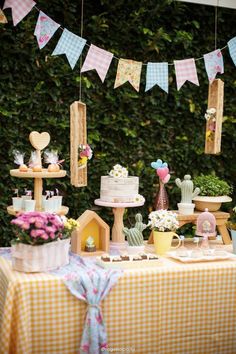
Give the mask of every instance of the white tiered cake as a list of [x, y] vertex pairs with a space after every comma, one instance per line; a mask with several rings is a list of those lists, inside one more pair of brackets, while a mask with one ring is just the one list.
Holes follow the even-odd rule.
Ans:
[[105, 202], [118, 203], [130, 203], [139, 202], [145, 199], [139, 194], [139, 177], [133, 176], [128, 177], [128, 173], [127, 169], [119, 165], [115, 165], [111, 171], [110, 170], [109, 176], [102, 176], [101, 179], [100, 196], [100, 200]]

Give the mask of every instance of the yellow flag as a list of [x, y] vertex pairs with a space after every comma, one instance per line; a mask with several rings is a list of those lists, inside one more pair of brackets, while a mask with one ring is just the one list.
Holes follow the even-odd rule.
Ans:
[[142, 62], [133, 61], [133, 60], [124, 59], [120, 59], [118, 65], [115, 83], [113, 88], [116, 88], [128, 81], [134, 87], [136, 91], [139, 91], [140, 79], [142, 66]]
[[4, 24], [8, 22], [6, 17], [2, 10], [0, 8], [0, 23], [3, 23]]

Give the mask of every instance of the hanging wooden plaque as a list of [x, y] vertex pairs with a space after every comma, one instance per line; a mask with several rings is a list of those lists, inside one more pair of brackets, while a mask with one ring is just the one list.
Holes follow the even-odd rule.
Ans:
[[82, 145], [87, 145], [87, 136], [86, 113], [86, 105], [80, 101], [76, 101], [71, 104], [70, 109], [70, 166], [71, 180], [71, 184], [76, 187], [82, 187], [87, 186], [87, 165], [81, 168], [78, 164], [79, 158], [79, 145], [84, 144]]
[[216, 111], [214, 115], [206, 121], [206, 126], [205, 149], [205, 154], [216, 154], [220, 153], [221, 149], [221, 140], [222, 128], [223, 114], [224, 92], [224, 82], [220, 79], [215, 79], [209, 87], [208, 98], [208, 110], [214, 108]]

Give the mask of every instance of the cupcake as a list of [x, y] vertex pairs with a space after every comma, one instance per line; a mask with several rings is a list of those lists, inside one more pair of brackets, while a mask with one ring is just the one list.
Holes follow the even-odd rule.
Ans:
[[144, 260], [148, 258], [147, 256], [148, 255], [144, 253], [140, 253], [139, 255], [143, 260], [144, 258]]
[[119, 257], [123, 260], [121, 261], [129, 261], [130, 259], [129, 255], [128, 254], [124, 254]]
[[139, 256], [134, 256], [133, 259], [133, 261], [142, 261], [142, 258]]

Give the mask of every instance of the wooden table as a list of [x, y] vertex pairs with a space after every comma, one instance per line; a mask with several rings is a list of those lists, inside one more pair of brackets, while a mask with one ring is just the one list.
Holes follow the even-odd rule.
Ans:
[[[215, 212], [210, 212], [215, 216], [216, 220], [216, 224], [218, 231], [221, 235], [223, 241], [226, 245], [231, 243], [231, 239], [229, 233], [227, 229], [226, 224], [230, 216], [230, 214], [225, 212], [217, 211]], [[181, 214], [177, 211], [172, 211], [174, 212], [178, 215], [179, 227], [181, 227], [186, 224], [191, 223], [196, 224], [198, 216], [203, 212], [197, 212], [197, 211], [190, 215], [185, 215]], [[151, 233], [149, 238], [148, 243], [153, 243], [153, 234]]]

